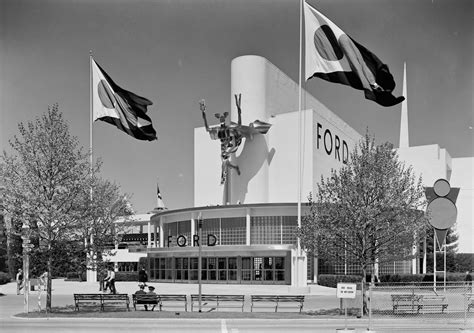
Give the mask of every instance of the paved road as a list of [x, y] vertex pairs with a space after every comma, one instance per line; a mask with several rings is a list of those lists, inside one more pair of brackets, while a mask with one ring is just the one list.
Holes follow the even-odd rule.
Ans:
[[[298, 320], [276, 319], [157, 319], [142, 319], [133, 321], [122, 319], [42, 319], [10, 319], [2, 321], [0, 326], [2, 333], [19, 332], [33, 332], [37, 333], [58, 332], [129, 332], [138, 331], [142, 332], [191, 333], [251, 333], [258, 332], [281, 333], [296, 332], [300, 333], [313, 332], [334, 332], [344, 328], [344, 320], [322, 319]], [[459, 328], [442, 325], [433, 325], [433, 323], [417, 324], [412, 321], [408, 323], [402, 323], [393, 320], [377, 325], [373, 330], [380, 333], [399, 332], [460, 332]], [[348, 328], [354, 328], [356, 332], [367, 332], [367, 327], [364, 322], [358, 321], [348, 321]]]

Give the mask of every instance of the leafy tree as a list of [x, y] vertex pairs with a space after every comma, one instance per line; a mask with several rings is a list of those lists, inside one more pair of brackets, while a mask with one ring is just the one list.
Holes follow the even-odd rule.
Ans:
[[[376, 145], [374, 138], [367, 133], [351, 154], [350, 161], [338, 171], [332, 170], [329, 178], [320, 180], [315, 202], [309, 195], [309, 212], [302, 220], [302, 225], [298, 232], [302, 247], [309, 252], [331, 261], [341, 261], [358, 266], [362, 274], [362, 281], [364, 287], [367, 271], [379, 263], [412, 258], [412, 248], [416, 238], [423, 236], [426, 229], [426, 218], [420, 208], [425, 205], [424, 192], [421, 182], [421, 178], [416, 181], [411, 168], [400, 162], [391, 144], [387, 143]], [[366, 299], [364, 291], [364, 313], [366, 313]]]
[[24, 223], [30, 226], [31, 237], [37, 245], [33, 253], [37, 256], [36, 269], [41, 269], [41, 263], [48, 273], [46, 308], [51, 310], [51, 277], [55, 272], [53, 268], [64, 256], [77, 257], [77, 244], [82, 244], [82, 254], [88, 251], [84, 242], [84, 226], [94, 229], [97, 221], [108, 221], [115, 212], [123, 211], [124, 200], [115, 200], [110, 196], [103, 200], [98, 196], [91, 202], [89, 193], [91, 188], [97, 190], [107, 188], [118, 198], [118, 187], [102, 180], [96, 176], [100, 168], [99, 162], [91, 165], [89, 161], [90, 153], [79, 146], [77, 138], [70, 135], [68, 126], [59, 110], [58, 105], [54, 105], [41, 117], [26, 124], [18, 124], [19, 134], [9, 141], [13, 154], [3, 153], [0, 165], [0, 174], [5, 182], [4, 199], [4, 206], [12, 221], [12, 230], [19, 231]]
[[81, 205], [87, 208], [83, 213], [85, 214], [80, 217], [84, 222], [78, 230], [78, 239], [85, 240], [85, 251], [88, 256], [82, 256], [82, 260], [77, 263], [78, 271], [84, 271], [85, 269], [100, 270], [108, 263], [104, 259], [104, 253], [109, 257], [114, 255], [113, 247], [119, 242], [118, 235], [122, 233], [127, 224], [126, 222], [118, 226], [113, 222], [119, 217], [125, 217], [133, 214], [130, 204], [126, 196], [121, 194], [118, 186], [111, 182], [95, 177], [92, 180], [92, 192], [83, 193], [81, 200]]

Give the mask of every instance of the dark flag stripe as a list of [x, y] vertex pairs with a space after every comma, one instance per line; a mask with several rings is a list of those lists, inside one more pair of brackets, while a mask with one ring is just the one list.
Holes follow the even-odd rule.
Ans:
[[328, 81], [347, 85], [359, 90], [363, 90], [367, 99], [372, 100], [383, 106], [393, 106], [403, 101], [405, 97], [395, 97], [392, 93], [395, 87], [395, 82], [386, 64], [382, 63], [378, 57], [363, 46], [352, 39], [332, 22], [305, 2], [304, 6], [305, 18], [305, 51], [306, 79], [308, 80], [314, 77], [318, 77]]
[[118, 86], [102, 68], [94, 61], [93, 62], [96, 67], [93, 67], [93, 78], [94, 120], [98, 119], [113, 125], [120, 130], [137, 139], [141, 140], [152, 141], [157, 139], [156, 132], [153, 127], [151, 119], [146, 113], [148, 106], [153, 104], [150, 100], [137, 95]]

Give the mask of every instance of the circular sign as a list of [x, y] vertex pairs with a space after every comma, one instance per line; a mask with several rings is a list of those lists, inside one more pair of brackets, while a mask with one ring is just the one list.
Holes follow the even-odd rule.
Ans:
[[448, 181], [444, 179], [439, 179], [434, 183], [433, 188], [435, 194], [441, 197], [445, 197], [450, 191], [450, 185]]
[[434, 228], [441, 229], [448, 229], [454, 225], [457, 217], [457, 209], [454, 203], [450, 200], [444, 197], [440, 197], [435, 199], [428, 204], [427, 211], [430, 215], [430, 223]]

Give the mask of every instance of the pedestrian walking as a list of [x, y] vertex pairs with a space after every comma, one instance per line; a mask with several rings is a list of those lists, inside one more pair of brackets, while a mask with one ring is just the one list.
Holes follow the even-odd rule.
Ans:
[[105, 289], [106, 291], [108, 287], [110, 291], [110, 293], [114, 294], [118, 293], [116, 292], [115, 283], [115, 273], [113, 269], [111, 268], [108, 269], [107, 277], [103, 280], [106, 281], [106, 285]]
[[18, 269], [18, 271], [16, 275], [17, 291], [17, 295], [20, 295], [21, 290], [22, 290], [24, 285], [23, 276], [23, 271], [22, 269]]
[[142, 267], [139, 272], [138, 275], [138, 277], [139, 285], [143, 285], [145, 287], [147, 286], [148, 278], [147, 272], [146, 271], [144, 267]]

